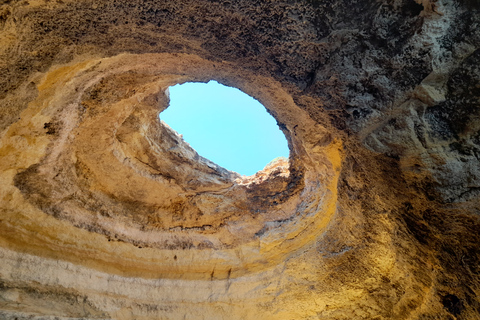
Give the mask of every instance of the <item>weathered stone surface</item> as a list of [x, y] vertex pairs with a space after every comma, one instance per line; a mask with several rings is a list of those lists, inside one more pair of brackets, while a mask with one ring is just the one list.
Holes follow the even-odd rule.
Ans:
[[[372, 1], [252, 1], [141, 1], [123, 0], [79, 1], [4, 1], [0, 7], [0, 286], [0, 319], [480, 319], [480, 246], [480, 162], [480, 6], [477, 1], [418, 0]], [[291, 152], [289, 162], [277, 161], [252, 177], [242, 177], [201, 157], [157, 116], [168, 106], [168, 87], [181, 82], [213, 80], [238, 88], [259, 100], [273, 115], [287, 138]]]

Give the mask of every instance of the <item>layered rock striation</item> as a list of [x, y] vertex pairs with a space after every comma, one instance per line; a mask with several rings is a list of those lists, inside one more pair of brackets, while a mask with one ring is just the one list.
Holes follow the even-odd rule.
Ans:
[[[59, 1], [4, 1], [0, 10], [0, 319], [478, 319], [480, 315], [480, 215], [480, 107], [480, 5], [475, 1], [316, 1], [121, 1]], [[289, 142], [290, 159], [275, 162], [251, 177], [237, 175], [198, 155], [179, 135], [158, 118], [169, 104], [168, 87], [179, 83], [212, 80], [235, 87], [259, 100], [276, 120]]]

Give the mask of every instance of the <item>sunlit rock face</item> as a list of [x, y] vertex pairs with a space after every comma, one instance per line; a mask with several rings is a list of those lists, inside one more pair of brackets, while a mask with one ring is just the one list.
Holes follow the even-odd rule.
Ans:
[[[52, 1], [5, 1], [0, 8], [0, 319], [478, 319], [480, 314], [480, 161], [480, 6], [477, 1], [288, 1]], [[274, 162], [252, 177], [243, 177], [199, 156], [178, 134], [157, 119], [160, 112], [169, 106], [168, 87], [179, 83], [212, 80], [235, 87], [259, 100], [275, 118], [290, 144], [290, 160]]]

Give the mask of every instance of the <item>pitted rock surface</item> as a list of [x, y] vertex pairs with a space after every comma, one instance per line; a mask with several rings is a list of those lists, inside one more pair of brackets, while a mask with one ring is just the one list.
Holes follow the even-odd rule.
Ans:
[[[480, 4], [474, 0], [316, 1], [246, 1], [9, 0], [0, 4], [0, 299], [0, 319], [478, 319], [480, 314], [480, 190]], [[199, 156], [178, 134], [158, 118], [169, 104], [168, 87], [179, 83], [212, 80], [235, 87], [259, 100], [276, 120], [289, 142], [289, 161], [275, 161], [253, 176], [243, 177]]]

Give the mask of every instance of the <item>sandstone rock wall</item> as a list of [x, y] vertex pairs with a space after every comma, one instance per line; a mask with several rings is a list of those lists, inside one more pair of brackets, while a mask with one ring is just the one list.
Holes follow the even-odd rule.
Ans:
[[[288, 1], [219, 1], [45, 0], [7, 1], [0, 5], [0, 289], [0, 319], [480, 319], [480, 204], [479, 200], [480, 180], [480, 5], [476, 0]], [[252, 177], [241, 177], [200, 156], [157, 117], [168, 105], [168, 87], [177, 83], [211, 80], [238, 88], [259, 100], [277, 121], [288, 140], [291, 153], [288, 163], [276, 163]]]

